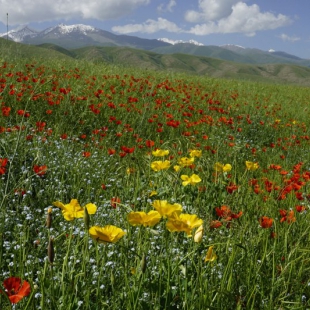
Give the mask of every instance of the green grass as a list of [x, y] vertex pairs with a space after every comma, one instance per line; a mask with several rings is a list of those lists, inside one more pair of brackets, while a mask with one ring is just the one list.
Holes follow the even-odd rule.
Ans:
[[[20, 301], [14, 309], [257, 309], [306, 309], [310, 307], [309, 220], [309, 89], [304, 87], [222, 79], [171, 72], [157, 71], [70, 59], [21, 60], [16, 57], [15, 61], [1, 63], [0, 74], [0, 167], [0, 283], [11, 277], [18, 277], [31, 283], [31, 293]], [[172, 219], [163, 218], [153, 227], [131, 226], [127, 216], [133, 211], [151, 212], [155, 200], [181, 204], [184, 213], [195, 215], [203, 221], [204, 234], [200, 243], [194, 242], [195, 226], [190, 237], [182, 231], [170, 232], [165, 224]], [[127, 233], [116, 243], [100, 244], [89, 236], [88, 223], [82, 217], [66, 222], [60, 208], [52, 204], [58, 200], [68, 205], [71, 199], [77, 199], [82, 207], [91, 202], [97, 206], [97, 213], [90, 215], [90, 226], [115, 225]], [[202, 157], [195, 157], [193, 165], [176, 170], [182, 157], [190, 157], [190, 150], [202, 150]], [[202, 179], [198, 184], [183, 186], [181, 176], [197, 174]], [[151, 167], [153, 161], [169, 160], [170, 168], [156, 172]], [[218, 162], [232, 165], [232, 170], [225, 172], [215, 172], [214, 165]], [[1, 310], [12, 308], [4, 293], [0, 295]], [[157, 158], [151, 152], [157, 148], [169, 151], [169, 155]], [[253, 171], [246, 170], [245, 161], [258, 162], [259, 168]], [[45, 227], [48, 208], [52, 208], [52, 228]], [[211, 245], [217, 258], [212, 261], [204, 261]], [[263, 215], [273, 220], [271, 227], [265, 227], [261, 221]], [[52, 237], [55, 257], [46, 251]], [[220, 215], [219, 209], [229, 206], [231, 213]], [[42, 175], [36, 173], [36, 166], [47, 168]], [[110, 200], [117, 196], [121, 201], [113, 207]], [[215, 222], [222, 225], [213, 229]]]

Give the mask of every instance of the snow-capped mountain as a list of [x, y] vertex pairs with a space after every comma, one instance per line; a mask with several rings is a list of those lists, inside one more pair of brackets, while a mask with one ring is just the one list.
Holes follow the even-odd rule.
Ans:
[[78, 33], [82, 34], [86, 36], [91, 32], [97, 32], [101, 30], [94, 27], [82, 24], [68, 25], [63, 24], [59, 24], [59, 25], [52, 27], [46, 29], [37, 34], [42, 37], [49, 35], [54, 35], [58, 36], [67, 35], [74, 33]]
[[[153, 48], [166, 46], [170, 44], [156, 40], [144, 39], [137, 37], [125, 35], [117, 35], [101, 29], [86, 25], [81, 24], [69, 25], [60, 24], [56, 26], [48, 28], [40, 32], [33, 31], [27, 27], [17, 30], [13, 30], [9, 32], [9, 38], [14, 41], [23, 43], [39, 45], [45, 43], [52, 43], [68, 49], [77, 48], [88, 46], [124, 46], [149, 50], [153, 49]], [[6, 33], [0, 35], [0, 37], [7, 37]]]
[[125, 35], [117, 35], [107, 31], [87, 25], [81, 24], [68, 25], [60, 24], [41, 31], [37, 31], [32, 29], [27, 26], [10, 31], [7, 33], [0, 34], [0, 37], [6, 38], [7, 37], [11, 40], [22, 43], [37, 45], [45, 43], [51, 43], [66, 49], [72, 49], [90, 46], [102, 46], [127, 47], [145, 50], [150, 50], [162, 54], [181, 53], [216, 58], [243, 63], [295, 63], [303, 65], [301, 58], [283, 52], [271, 50], [265, 51], [255, 48], [248, 48], [238, 45], [228, 44], [220, 46], [209, 45], [208, 46], [193, 40], [186, 41], [182, 40], [172, 40], [167, 38], [153, 39], [145, 39], [133, 36]]
[[26, 37], [35, 37], [38, 33], [38, 31], [32, 29], [27, 26], [26, 27], [14, 29], [15, 30], [11, 30], [7, 33], [0, 34], [0, 37], [7, 37], [8, 35], [8, 38], [16, 42], [23, 42]]
[[[141, 41], [152, 43], [148, 49], [170, 45], [174, 45], [182, 43], [192, 44], [198, 46], [203, 46], [203, 44], [193, 40], [186, 41], [182, 40], [171, 40], [167, 38], [160, 38], [157, 40], [142, 39], [137, 37], [122, 35], [116, 35], [106, 31], [88, 25], [80, 24], [69, 25], [59, 24], [58, 25], [51, 27], [39, 32], [31, 29], [28, 27], [20, 28], [15, 30], [11, 30], [8, 35], [10, 39], [16, 42], [35, 44], [48, 43], [54, 43], [66, 48], [73, 47], [78, 47], [90, 45], [120, 45], [145, 48], [134, 43], [144, 43]], [[2, 33], [0, 37], [6, 37], [7, 33]], [[72, 42], [68, 42], [68, 40], [72, 40]], [[60, 41], [66, 41], [66, 43]]]
[[187, 43], [199, 46], [204, 46], [204, 44], [197, 42], [199, 41], [191, 40], [187, 41], [179, 40], [173, 40], [166, 38], [160, 38], [157, 40], [174, 45], [178, 44]]

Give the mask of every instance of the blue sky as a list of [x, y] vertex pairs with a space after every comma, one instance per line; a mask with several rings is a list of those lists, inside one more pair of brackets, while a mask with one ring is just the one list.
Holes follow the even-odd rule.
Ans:
[[171, 40], [195, 40], [205, 45], [214, 45], [233, 44], [265, 50], [278, 50], [287, 52], [303, 58], [310, 58], [310, 39], [309, 26], [310, 0], [256, 0], [167, 0], [63, 0], [0, 0], [0, 33], [6, 32], [7, 26], [7, 12], [9, 23], [9, 31], [23, 25], [27, 25], [37, 30], [41, 30], [59, 23], [72, 24], [86, 24], [119, 34], [124, 34], [153, 39], [164, 38]]

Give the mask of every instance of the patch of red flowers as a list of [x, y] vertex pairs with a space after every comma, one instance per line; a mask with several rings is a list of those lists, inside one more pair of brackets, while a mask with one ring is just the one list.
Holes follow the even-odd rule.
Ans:
[[284, 222], [291, 223], [296, 221], [296, 217], [294, 216], [294, 212], [295, 211], [291, 210], [289, 212], [286, 210], [280, 209], [282, 210], [279, 210], [281, 217], [280, 221], [281, 223]]

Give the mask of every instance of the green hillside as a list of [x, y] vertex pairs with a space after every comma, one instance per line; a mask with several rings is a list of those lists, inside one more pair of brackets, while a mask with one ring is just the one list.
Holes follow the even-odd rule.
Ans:
[[[25, 59], [62, 59], [68, 61], [84, 60], [96, 63], [107, 63], [148, 70], [153, 70], [171, 72], [178, 72], [197, 75], [203, 75], [211, 77], [255, 81], [259, 81], [267, 83], [290, 83], [305, 86], [310, 86], [310, 69], [306, 67], [286, 64], [269, 64], [261, 65], [240, 63], [232, 56], [241, 57], [237, 54], [228, 50], [222, 50], [222, 53], [227, 53], [226, 57], [231, 57], [233, 61], [227, 61], [216, 58], [216, 54], [218, 50], [215, 46], [213, 52], [214, 57], [196, 56], [185, 53], [162, 54], [144, 50], [140, 50], [126, 47], [102, 47], [94, 46], [70, 50], [48, 43], [37, 46], [28, 45], [16, 43], [4, 39], [0, 39], [0, 60], [5, 61], [22, 58]], [[192, 51], [200, 51], [199, 47], [188, 44], [183, 46], [188, 53], [188, 48], [192, 48]]]
[[226, 61], [214, 58], [184, 54], [159, 54], [152, 52], [121, 47], [88, 47], [86, 48], [78, 49], [74, 51], [78, 59], [84, 59], [96, 62], [104, 61], [110, 63], [121, 64], [127, 66], [137, 67], [158, 70], [204, 75], [215, 77], [248, 80], [277, 83], [292, 83], [306, 86], [310, 85], [310, 68], [293, 65], [279, 64], [257, 65], [242, 64], [234, 62]]
[[27, 45], [6, 40], [7, 39], [0, 38], [0, 61], [12, 61], [15, 59], [21, 59], [19, 58], [28, 59], [37, 59], [35, 60], [44, 59], [59, 59], [64, 60], [72, 58], [69, 51], [56, 46], [51, 44], [46, 45], [41, 47], [47, 47], [50, 51], [47, 53], [45, 48], [40, 48], [36, 46], [31, 45]]
[[305, 59], [300, 59], [284, 53], [279, 52], [273, 53], [266, 52], [258, 49], [243, 48], [229, 49], [218, 46], [198, 46], [191, 44], [183, 43], [173, 45], [154, 49], [151, 51], [162, 54], [167, 54], [182, 53], [197, 56], [213, 57], [214, 58], [248, 64], [271, 64], [280, 63], [300, 65], [310, 67], [310, 61]]

